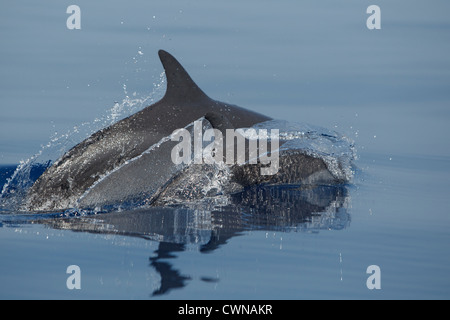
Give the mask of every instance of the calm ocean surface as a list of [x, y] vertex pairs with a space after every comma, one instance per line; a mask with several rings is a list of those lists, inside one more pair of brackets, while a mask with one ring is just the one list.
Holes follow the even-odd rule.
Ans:
[[[175, 55], [208, 96], [284, 120], [304, 122], [335, 130], [354, 140], [357, 152], [352, 183], [335, 190], [270, 189], [274, 210], [254, 204], [243, 209], [218, 211], [160, 208], [152, 210], [114, 213], [95, 216], [62, 218], [13, 212], [7, 208], [0, 209], [0, 299], [53, 299], [450, 299], [450, 26], [448, 1], [262, 1], [95, 1], [4, 1], [0, 3], [0, 189], [19, 163], [41, 152], [54, 158], [98, 129], [135, 111], [136, 101], [150, 103], [163, 95], [165, 83], [157, 53], [162, 48]], [[381, 7], [381, 30], [368, 30], [366, 8], [373, 3]], [[66, 8], [73, 3], [81, 8], [81, 30], [68, 30]], [[81, 289], [69, 290], [66, 284], [69, 265], [80, 266]], [[380, 289], [368, 289], [368, 266], [378, 265]]]

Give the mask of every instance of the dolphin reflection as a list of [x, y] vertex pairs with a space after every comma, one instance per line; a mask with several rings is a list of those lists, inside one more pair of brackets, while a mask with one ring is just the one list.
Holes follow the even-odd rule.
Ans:
[[[305, 188], [298, 186], [256, 186], [228, 196], [226, 205], [204, 204], [193, 206], [149, 207], [120, 212], [60, 218], [52, 218], [35, 221], [59, 229], [106, 234], [115, 234], [142, 238], [159, 242], [158, 248], [149, 259], [149, 264], [161, 277], [160, 287], [151, 294], [154, 295], [167, 294], [170, 290], [185, 287], [191, 277], [173, 268], [170, 259], [176, 259], [176, 254], [185, 251], [186, 245], [198, 245], [200, 253], [210, 253], [224, 245], [233, 237], [245, 235], [245, 231], [255, 230], [278, 231], [284, 232], [291, 231], [317, 232], [331, 229], [338, 230], [346, 228], [350, 223], [350, 216], [347, 210], [351, 198], [346, 185], [323, 185]], [[202, 281], [210, 281], [205, 277]]]

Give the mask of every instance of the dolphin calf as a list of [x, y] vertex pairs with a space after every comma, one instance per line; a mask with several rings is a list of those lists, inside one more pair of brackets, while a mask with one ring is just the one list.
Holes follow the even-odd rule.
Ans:
[[[80, 207], [90, 208], [128, 201], [147, 199], [148, 203], [161, 203], [161, 195], [168, 197], [179, 191], [179, 187], [186, 188], [198, 188], [198, 181], [185, 182], [192, 169], [188, 166], [177, 166], [172, 163], [170, 155], [176, 143], [169, 138], [181, 127], [192, 131], [192, 122], [202, 118], [205, 126], [223, 131], [230, 128], [248, 128], [272, 119], [264, 115], [233, 105], [214, 100], [207, 96], [196, 84], [178, 61], [166, 51], [160, 49], [158, 53], [164, 69], [167, 81], [167, 91], [161, 100], [118, 122], [98, 131], [72, 148], [50, 166], [35, 182], [29, 190], [24, 208], [30, 211], [49, 211]], [[316, 181], [341, 182], [342, 179], [331, 173], [323, 159], [301, 152], [287, 152], [280, 154], [279, 172], [271, 176], [262, 176], [259, 172], [260, 164], [232, 165], [232, 182], [243, 187], [263, 183], [295, 183]]]

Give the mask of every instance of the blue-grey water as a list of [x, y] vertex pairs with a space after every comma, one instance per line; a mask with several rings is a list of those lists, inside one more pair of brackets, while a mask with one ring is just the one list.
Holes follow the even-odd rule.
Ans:
[[[175, 55], [205, 92], [217, 100], [233, 103], [278, 119], [308, 123], [337, 131], [354, 140], [357, 152], [352, 182], [340, 188], [305, 190], [298, 188], [277, 188], [255, 192], [268, 201], [263, 203], [254, 193], [236, 195], [239, 206], [230, 205], [221, 211], [183, 208], [163, 208], [82, 216], [34, 215], [2, 208], [0, 212], [0, 299], [89, 299], [93, 298], [142, 299], [450, 299], [450, 57], [449, 1], [256, 1], [88, 1], [5, 1], [0, 6], [0, 189], [17, 167], [35, 157], [53, 159], [94, 131], [134, 111], [140, 104], [155, 101], [163, 95], [164, 78], [156, 50], [164, 49]], [[374, 4], [381, 8], [381, 30], [368, 30], [366, 7]], [[81, 29], [68, 30], [66, 7], [74, 4], [81, 8]], [[81, 289], [67, 289], [69, 265], [79, 265]], [[379, 289], [369, 289], [367, 267], [377, 265]]]

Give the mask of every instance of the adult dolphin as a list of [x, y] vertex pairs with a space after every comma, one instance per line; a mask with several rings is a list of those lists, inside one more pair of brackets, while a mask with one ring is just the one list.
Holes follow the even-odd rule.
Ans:
[[[37, 211], [47, 211], [71, 208], [76, 206], [91, 207], [143, 196], [147, 193], [156, 193], [157, 189], [162, 193], [162, 188], [169, 178], [176, 175], [180, 177], [179, 170], [167, 165], [170, 160], [168, 151], [174, 146], [163, 139], [172, 135], [175, 129], [185, 128], [197, 119], [204, 118], [215, 128], [222, 130], [229, 128], [247, 128], [259, 123], [270, 120], [271, 118], [243, 108], [211, 99], [198, 87], [178, 61], [166, 51], [160, 49], [159, 56], [164, 68], [167, 81], [167, 91], [161, 100], [114, 124], [95, 133], [68, 151], [41, 175], [30, 189], [24, 206], [26, 210]], [[333, 176], [327, 171], [325, 163], [320, 159], [303, 154], [298, 154], [294, 157], [281, 157], [279, 174], [272, 177], [262, 177], [257, 174], [258, 166], [238, 166], [235, 171], [235, 180], [243, 186], [271, 181], [287, 183], [319, 174], [323, 178], [333, 180]], [[158, 153], [146, 153], [151, 146], [161, 147], [162, 140], [167, 145]]]

